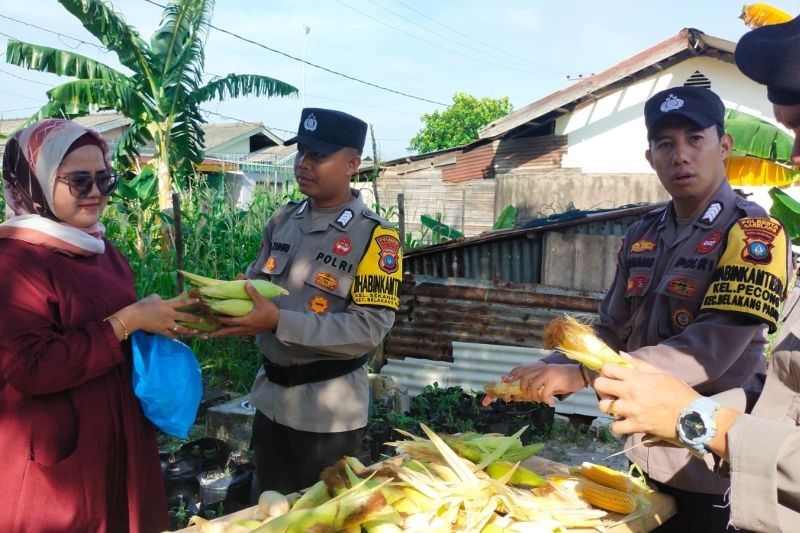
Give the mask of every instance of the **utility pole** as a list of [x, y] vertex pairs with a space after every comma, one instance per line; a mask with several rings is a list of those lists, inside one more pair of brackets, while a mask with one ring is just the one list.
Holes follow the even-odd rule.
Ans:
[[303, 51], [302, 75], [301, 88], [301, 108], [305, 107], [304, 101], [305, 95], [305, 69], [306, 53], [308, 41], [308, 37], [311, 29], [307, 24], [302, 24], [305, 31]]

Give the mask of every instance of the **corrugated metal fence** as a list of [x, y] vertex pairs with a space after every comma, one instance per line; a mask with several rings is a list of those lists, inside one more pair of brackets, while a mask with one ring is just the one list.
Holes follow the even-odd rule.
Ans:
[[567, 312], [594, 318], [602, 296], [600, 292], [579, 291], [529, 284], [499, 283], [477, 280], [440, 279], [423, 276], [407, 276], [401, 288], [401, 307], [396, 316], [395, 324], [384, 342], [384, 353], [389, 359], [410, 357], [442, 361], [453, 361], [453, 341], [528, 347], [540, 347], [544, 326], [553, 318]]

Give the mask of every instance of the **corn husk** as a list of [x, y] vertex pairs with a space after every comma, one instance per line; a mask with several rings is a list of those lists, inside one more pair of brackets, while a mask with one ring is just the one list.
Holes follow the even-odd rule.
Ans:
[[601, 340], [590, 327], [569, 316], [555, 318], [549, 322], [545, 329], [543, 337], [543, 346], [547, 349], [554, 349], [558, 350], [571, 359], [594, 371], [599, 371], [606, 362], [614, 363], [624, 367], [633, 368], [632, 364], [618, 354]]

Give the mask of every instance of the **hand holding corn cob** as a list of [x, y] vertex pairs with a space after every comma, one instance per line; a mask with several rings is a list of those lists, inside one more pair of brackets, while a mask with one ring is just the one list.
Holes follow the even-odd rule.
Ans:
[[[187, 292], [186, 297], [198, 297], [201, 301], [200, 310], [204, 320], [201, 324], [186, 325], [202, 331], [214, 332], [213, 336], [246, 335], [273, 329], [277, 323], [278, 308], [268, 300], [289, 293], [284, 289], [266, 280], [254, 280], [238, 279], [229, 281], [210, 278], [184, 271], [180, 271], [188, 280], [198, 287]], [[246, 317], [237, 321], [224, 317]], [[221, 328], [221, 333], [215, 333]]]

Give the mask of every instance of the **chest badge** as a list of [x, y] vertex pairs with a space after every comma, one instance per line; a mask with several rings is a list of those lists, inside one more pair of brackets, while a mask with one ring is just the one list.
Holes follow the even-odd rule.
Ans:
[[700, 220], [707, 224], [712, 224], [719, 216], [723, 208], [721, 202], [713, 202], [706, 210], [702, 216]]
[[685, 297], [691, 297], [695, 295], [697, 291], [697, 287], [694, 281], [686, 277], [675, 277], [668, 282], [667, 291], [678, 296]]
[[644, 239], [640, 239], [640, 240], [632, 244], [630, 248], [630, 253], [643, 253], [653, 251], [656, 249], [656, 242]]
[[331, 291], [335, 290], [339, 283], [338, 279], [332, 274], [328, 272], [323, 272], [316, 273], [315, 281], [319, 286]]
[[628, 278], [626, 288], [626, 296], [639, 296], [643, 295], [648, 282], [648, 276], [642, 275], [635, 275]]
[[321, 295], [314, 295], [309, 302], [309, 306], [310, 310], [317, 314], [323, 314], [327, 312], [329, 308], [329, 302], [327, 298]]
[[673, 326], [679, 329], [684, 329], [692, 322], [693, 318], [693, 314], [687, 309], [681, 308], [675, 310], [672, 314], [672, 320]]
[[343, 238], [336, 241], [333, 246], [333, 252], [338, 255], [344, 256], [350, 253], [352, 249], [352, 244], [348, 236], [343, 237]]
[[721, 240], [722, 238], [722, 233], [718, 231], [708, 236], [703, 238], [698, 244], [696, 248], [697, 253], [707, 254], [714, 250]]
[[267, 260], [265, 264], [265, 270], [269, 272], [273, 271], [276, 268], [277, 264], [275, 257], [271, 256], [267, 259]]
[[376, 237], [375, 241], [380, 250], [380, 257], [378, 265], [381, 270], [388, 274], [392, 274], [398, 270], [398, 263], [397, 259], [400, 248], [400, 242], [396, 237], [389, 235], [383, 235]]

